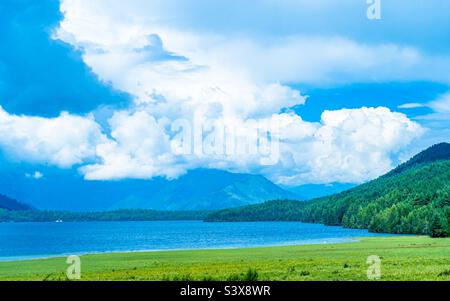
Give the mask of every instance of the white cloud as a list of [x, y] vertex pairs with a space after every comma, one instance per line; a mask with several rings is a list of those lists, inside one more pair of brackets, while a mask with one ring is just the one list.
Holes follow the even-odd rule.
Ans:
[[79, 170], [86, 175], [86, 179], [93, 180], [136, 178], [150, 178], [158, 176], [164, 176], [170, 178], [176, 177], [184, 172], [183, 166], [178, 166], [175, 157], [170, 148], [169, 139], [162, 126], [156, 119], [147, 112], [143, 111], [133, 112], [121, 111], [116, 113], [109, 121], [111, 129], [111, 139], [104, 143], [97, 145], [96, 151], [96, 155], [101, 159], [100, 163], [84, 166]]
[[450, 113], [450, 93], [446, 93], [441, 95], [436, 99], [430, 102], [424, 103], [407, 103], [399, 106], [399, 108], [406, 109], [411, 109], [425, 107], [431, 108], [435, 113], [442, 114]]
[[[118, 2], [63, 0], [61, 7], [64, 17], [54, 36], [82, 50], [86, 64], [103, 80], [135, 96], [134, 106], [128, 110], [116, 112], [110, 121], [111, 137], [105, 142], [95, 144], [96, 163], [82, 165], [80, 171], [90, 180], [133, 178], [148, 178], [156, 176], [176, 177], [187, 170], [202, 167], [218, 168], [247, 172], [259, 172], [278, 182], [286, 184], [336, 182], [359, 182], [378, 176], [392, 167], [395, 154], [423, 132], [422, 128], [402, 114], [392, 112], [385, 108], [366, 108], [325, 112], [320, 123], [306, 122], [293, 113], [280, 114], [281, 109], [305, 103], [306, 97], [282, 82], [297, 82], [319, 84], [342, 83], [360, 81], [407, 80], [423, 79], [450, 81], [445, 72], [435, 72], [436, 68], [449, 65], [450, 59], [446, 57], [427, 57], [417, 49], [390, 44], [366, 45], [342, 37], [282, 36], [275, 39], [265, 39], [216, 31], [201, 31], [171, 23], [177, 10], [169, 10], [175, 2], [159, 1], [133, 1], [125, 6]], [[277, 121], [280, 125], [280, 161], [275, 166], [262, 166], [255, 155], [222, 156], [186, 155], [174, 154], [170, 148], [170, 124], [180, 118], [192, 124], [197, 120], [210, 119], [239, 128], [246, 135], [244, 126], [249, 120], [262, 121]]]
[[299, 181], [304, 183], [313, 181], [321, 183], [342, 182], [356, 183], [372, 179], [387, 172], [394, 167], [394, 155], [416, 138], [422, 134], [424, 130], [416, 123], [411, 121], [403, 114], [392, 112], [386, 108], [380, 107], [378, 108], [365, 108], [349, 110], [345, 109], [336, 111], [325, 111], [322, 116], [321, 125], [316, 132], [310, 146], [306, 148], [310, 151], [310, 158], [305, 162], [298, 162], [311, 167], [309, 172], [285, 178], [286, 184], [293, 180], [294, 183]]
[[398, 108], [403, 109], [412, 109], [426, 107], [426, 104], [418, 103], [404, 103], [406, 104], [399, 105]]
[[[155, 176], [176, 177], [190, 169], [201, 168], [218, 168], [232, 171], [260, 173], [279, 183], [287, 185], [295, 185], [307, 183], [323, 183], [340, 182], [359, 183], [376, 177], [392, 169], [401, 150], [424, 132], [423, 128], [400, 113], [391, 112], [388, 108], [379, 108], [347, 109], [323, 112], [321, 123], [304, 122], [299, 116], [292, 113], [276, 114], [266, 119], [279, 125], [278, 131], [280, 160], [269, 166], [265, 166], [260, 163], [261, 154], [242, 153], [238, 154], [175, 154], [170, 147], [170, 140], [173, 134], [163, 119], [157, 120], [144, 110], [136, 112], [119, 112], [111, 119], [112, 137], [108, 142], [97, 146], [97, 155], [101, 159], [99, 163], [84, 166], [80, 169], [87, 179], [96, 180], [132, 178], [150, 178]], [[239, 119], [227, 120], [223, 119], [223, 123], [235, 126], [244, 137], [250, 135], [245, 126], [245, 120]]]
[[[210, 155], [206, 154], [176, 154], [170, 144], [173, 134], [170, 127], [172, 120], [165, 118], [157, 119], [149, 113], [149, 108], [142, 107], [138, 110], [117, 111], [109, 121], [111, 131], [109, 139], [102, 132], [100, 127], [92, 118], [65, 114], [53, 119], [11, 115], [0, 109], [0, 147], [8, 154], [18, 160], [35, 163], [48, 164], [64, 167], [80, 165], [80, 170], [88, 180], [108, 180], [130, 178], [151, 178], [157, 176], [175, 178], [190, 169], [201, 168], [218, 168], [234, 171], [260, 173], [279, 183], [293, 185], [306, 183], [361, 182], [378, 176], [392, 168], [394, 156], [414, 139], [422, 134], [423, 130], [418, 124], [411, 121], [403, 114], [392, 112], [386, 108], [366, 108], [347, 110], [327, 111], [323, 113], [321, 122], [315, 123], [303, 121], [300, 116], [293, 113], [275, 114], [264, 119], [254, 120], [274, 122], [278, 125], [277, 137], [280, 141], [279, 150], [280, 160], [269, 166], [265, 166], [260, 163], [261, 154], [245, 153]], [[246, 120], [235, 118], [233, 119], [221, 119], [223, 123], [234, 126], [242, 136], [250, 136], [245, 127]]]
[[11, 115], [5, 111], [0, 106], [0, 147], [4, 150], [6, 154], [16, 160], [30, 162], [55, 165], [61, 167], [69, 167], [76, 164], [80, 164], [91, 158], [95, 157], [96, 153], [95, 147], [100, 141], [104, 141], [105, 138], [101, 132], [101, 128], [90, 116], [84, 117], [71, 115], [67, 113], [62, 113], [59, 117], [50, 119], [46, 118], [23, 116]]
[[[252, 35], [228, 30], [224, 23], [213, 31], [205, 28], [190, 27], [177, 21], [180, 13], [188, 22], [195, 23], [199, 11], [212, 8], [206, 3], [197, 3], [196, 10], [188, 9], [189, 5], [179, 1], [146, 1], [134, 0], [124, 6], [122, 2], [99, 0], [88, 1], [64, 0], [61, 7], [65, 17], [56, 33], [58, 38], [84, 50], [86, 61], [100, 77], [142, 98], [154, 89], [170, 91], [180, 96], [188, 93], [198, 96], [200, 90], [218, 86], [226, 88], [228, 82], [232, 87], [239, 83], [234, 89], [223, 89], [227, 94], [234, 91], [249, 92], [238, 89], [247, 82], [250, 86], [277, 82], [295, 82], [319, 84], [349, 83], [354, 81], [427, 80], [450, 83], [450, 55], [428, 55], [413, 47], [401, 46], [390, 43], [375, 43], [367, 44], [333, 34], [314, 36], [310, 33], [302, 35], [286, 34], [271, 36]], [[154, 46], [151, 37], [160, 37], [166, 50], [188, 59], [188, 61], [155, 61], [155, 55], [149, 55], [148, 51], [155, 51], [155, 47], [145, 47], [146, 51], [137, 51], [146, 46]], [[327, 1], [316, 4], [283, 2], [277, 5], [262, 1], [261, 5], [271, 7], [307, 7], [314, 12], [319, 8], [324, 11], [339, 6]], [[129, 71], [128, 79], [123, 78], [124, 71]], [[191, 92], [183, 91], [186, 85], [191, 88]], [[179, 85], [172, 84], [174, 80], [181, 81]], [[183, 12], [179, 13], [179, 7], [184, 7]], [[161, 47], [156, 50], [161, 55]], [[199, 80], [203, 81], [202, 85], [197, 84]]]
[[448, 135], [445, 135], [450, 125], [450, 93], [446, 93], [439, 96], [434, 100], [429, 102], [405, 104], [399, 107], [406, 109], [411, 109], [421, 107], [428, 108], [432, 110], [433, 112], [422, 115], [415, 116], [414, 119], [419, 121], [426, 126], [432, 129], [427, 135], [429, 137], [425, 137], [425, 141], [434, 141], [428, 144], [424, 147], [441, 142], [446, 141]]
[[28, 178], [31, 178], [37, 180], [42, 179], [44, 175], [40, 172], [38, 171], [33, 172], [35, 173], [27, 173], [24, 175]]
[[[280, 183], [290, 185], [309, 183], [328, 183], [337, 182], [358, 183], [372, 179], [388, 171], [395, 166], [398, 152], [416, 138], [420, 137], [425, 130], [418, 124], [411, 121], [403, 114], [392, 112], [386, 108], [366, 108], [347, 110], [327, 111], [323, 113], [320, 124], [308, 124], [314, 127], [309, 134], [298, 140], [288, 140], [283, 146], [284, 157], [291, 160], [284, 160], [282, 168], [275, 180]], [[297, 132], [291, 129], [290, 132]]]
[[429, 105], [435, 112], [440, 113], [450, 113], [450, 93], [445, 93], [447, 94], [442, 95], [437, 99], [429, 103]]
[[[386, 108], [365, 108], [324, 112], [320, 122], [308, 122], [292, 112], [280, 113], [281, 109], [304, 104], [306, 99], [300, 92], [282, 83], [287, 82], [321, 83], [346, 82], [356, 80], [429, 79], [436, 76], [432, 69], [448, 58], [427, 58], [416, 49], [391, 45], [363, 45], [351, 40], [337, 37], [324, 38], [295, 36], [288, 36], [268, 41], [242, 36], [196, 32], [186, 28], [174, 28], [162, 21], [158, 9], [166, 8], [166, 2], [135, 1], [126, 6], [100, 0], [90, 1], [64, 0], [61, 5], [65, 18], [55, 33], [56, 37], [83, 51], [85, 63], [103, 80], [135, 96], [135, 101], [128, 109], [115, 112], [109, 120], [108, 137], [91, 116], [76, 116], [65, 113], [54, 119], [10, 115], [0, 108], [0, 147], [17, 160], [67, 167], [77, 165], [87, 180], [111, 180], [128, 178], [177, 177], [192, 168], [219, 168], [234, 171], [260, 173], [279, 183], [293, 185], [306, 183], [361, 182], [378, 176], [392, 168], [398, 153], [423, 132], [422, 128], [402, 114], [393, 112]], [[269, 167], [261, 163], [261, 154], [176, 154], [170, 146], [174, 135], [170, 126], [181, 118], [191, 125], [200, 120], [213, 120], [238, 131], [238, 136], [251, 136], [246, 126], [250, 122], [279, 124], [274, 138], [279, 139], [279, 161]], [[448, 80], [444, 72], [437, 80]]]
[[433, 101], [423, 103], [423, 107], [431, 109], [433, 112], [422, 115], [415, 116], [413, 119], [419, 121], [421, 124], [429, 129], [423, 137], [418, 141], [414, 145], [410, 150], [405, 150], [405, 154], [403, 157], [403, 161], [407, 160], [409, 155], [417, 153], [431, 145], [444, 142], [450, 142], [450, 93], [446, 93], [439, 96]]

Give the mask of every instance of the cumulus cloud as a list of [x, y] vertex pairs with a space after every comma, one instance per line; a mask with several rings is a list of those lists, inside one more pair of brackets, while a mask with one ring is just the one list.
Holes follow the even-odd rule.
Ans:
[[[408, 119], [404, 114], [392, 112], [386, 107], [347, 110], [327, 111], [323, 113], [321, 121], [316, 123], [303, 121], [300, 116], [293, 113], [275, 114], [267, 118], [265, 124], [276, 124], [276, 134], [278, 139], [276, 160], [268, 165], [261, 164], [260, 158], [270, 154], [253, 153], [246, 151], [241, 153], [235, 152], [208, 153], [204, 149], [200, 152], [176, 153], [170, 144], [174, 132], [165, 125], [165, 119], [157, 120], [146, 111], [130, 112], [118, 112], [110, 121], [112, 132], [112, 140], [97, 146], [97, 156], [101, 159], [99, 163], [85, 166], [81, 168], [87, 179], [95, 180], [133, 178], [150, 178], [156, 176], [164, 176], [168, 178], [174, 178], [190, 169], [201, 168], [218, 168], [232, 171], [261, 173], [278, 183], [289, 185], [295, 185], [307, 183], [321, 183], [340, 182], [359, 183], [376, 177], [390, 170], [395, 165], [395, 156], [408, 144], [423, 133], [424, 129], [418, 124]], [[242, 136], [251, 137], [251, 132], [242, 119], [221, 120], [221, 122], [238, 130]], [[207, 147], [206, 139], [201, 139], [202, 147]]]
[[64, 168], [83, 163], [88, 159], [96, 156], [96, 145], [106, 139], [102, 133], [100, 126], [95, 122], [91, 116], [83, 117], [62, 113], [59, 117], [53, 118], [47, 118], [24, 116], [11, 115], [0, 107], [0, 147], [4, 150], [7, 155], [16, 160], [36, 163], [56, 165]]
[[[100, 126], [90, 116], [84, 117], [65, 114], [53, 119], [9, 115], [6, 111], [0, 110], [0, 147], [17, 160], [66, 167], [80, 165], [80, 171], [89, 180], [110, 180], [130, 178], [141, 178], [146, 179], [158, 176], [175, 178], [190, 169], [210, 167], [235, 171], [260, 173], [279, 183], [290, 185], [307, 183], [360, 182], [378, 176], [393, 167], [392, 155], [398, 152], [423, 132], [422, 128], [402, 114], [393, 112], [386, 108], [365, 108], [349, 110], [327, 111], [323, 113], [321, 121], [316, 123], [303, 121], [301, 117], [292, 113], [274, 114], [268, 118], [255, 120], [269, 125], [276, 124], [275, 137], [279, 141], [276, 160], [268, 165], [261, 164], [260, 159], [268, 154], [245, 152], [218, 153], [196, 152], [180, 153], [175, 152], [171, 145], [174, 134], [170, 120], [164, 118], [156, 119], [146, 109], [118, 111], [109, 119], [110, 133], [109, 137], [102, 133]], [[241, 136], [248, 137], [252, 134], [246, 126], [247, 119], [224, 119], [220, 121], [236, 129]], [[202, 138], [200, 142], [205, 147], [206, 140]]]
[[[104, 81], [112, 83], [114, 87], [134, 95], [134, 103], [130, 109], [115, 113], [109, 122], [111, 134], [107, 142], [96, 146], [97, 163], [84, 165], [80, 170], [89, 179], [149, 178], [156, 176], [176, 177], [187, 170], [202, 167], [261, 173], [278, 182], [291, 185], [309, 182], [358, 182], [372, 178], [388, 170], [394, 165], [392, 155], [422, 133], [422, 128], [404, 115], [382, 108], [366, 108], [325, 112], [320, 122], [307, 122], [294, 113], [280, 113], [283, 109], [304, 104], [307, 99], [299, 92], [282, 82], [297, 82], [323, 84], [340, 82], [435, 78], [438, 73], [429, 70], [448, 61], [446, 57], [427, 57], [414, 48], [397, 46], [392, 44], [366, 45], [342, 37], [286, 36], [266, 40], [217, 31], [213, 33], [166, 23], [175, 11], [168, 8], [173, 2], [159, 2], [133, 1], [125, 7], [101, 0], [91, 1], [63, 0], [61, 7], [64, 17], [53, 36], [82, 50], [84, 62]], [[251, 136], [246, 127], [249, 121], [277, 123], [277, 132], [271, 137], [279, 142], [277, 162], [268, 167], [261, 163], [258, 154], [210, 154], [199, 153], [177, 155], [171, 148], [172, 132], [170, 126], [181, 118], [189, 124], [209, 120], [237, 129], [241, 136]], [[438, 80], [448, 81], [442, 72]]]
[[[293, 152], [294, 156], [299, 155], [300, 160], [295, 160], [294, 171], [294, 176], [281, 176], [279, 181], [285, 184], [308, 183], [314, 182], [319, 183], [344, 182], [359, 183], [376, 177], [390, 170], [394, 164], [392, 154], [396, 153], [422, 134], [424, 130], [420, 125], [410, 120], [403, 114], [392, 112], [386, 108], [380, 107], [378, 108], [345, 109], [334, 111], [325, 111], [322, 115], [321, 121], [313, 135], [314, 139], [301, 145], [303, 152], [309, 154], [305, 157], [302, 151]], [[297, 166], [309, 166], [307, 171], [298, 170]]]
[[152, 116], [147, 112], [143, 111], [133, 112], [122, 111], [115, 113], [109, 121], [111, 129], [111, 139], [97, 146], [97, 156], [101, 159], [100, 163], [85, 166], [81, 168], [81, 172], [85, 174], [86, 179], [93, 180], [136, 178], [151, 178], [157, 176], [164, 176], [168, 178], [176, 177], [184, 172], [182, 166], [178, 166], [175, 157], [170, 148], [169, 136], [165, 132], [161, 124]]
[[[83, 60], [100, 79], [134, 96], [134, 102], [126, 109], [113, 112], [104, 129], [90, 116], [78, 116], [65, 113], [54, 119], [12, 115], [0, 109], [0, 145], [11, 157], [28, 162], [46, 163], [62, 167], [77, 166], [87, 180], [113, 180], [129, 178], [176, 177], [194, 168], [218, 168], [232, 171], [260, 173], [279, 183], [293, 185], [308, 183], [359, 182], [373, 178], [392, 168], [398, 152], [421, 134], [423, 129], [404, 115], [382, 107], [326, 111], [319, 122], [308, 122], [288, 109], [293, 106], [305, 104], [307, 98], [284, 82], [331, 83], [359, 80], [425, 79], [439, 76], [438, 80], [448, 80], [445, 74], [429, 71], [425, 66], [443, 65], [449, 58], [428, 58], [416, 49], [391, 45], [363, 45], [349, 39], [337, 37], [322, 38], [299, 36], [287, 36], [268, 41], [242, 36], [193, 31], [188, 28], [172, 27], [156, 16], [166, 16], [159, 10], [167, 6], [166, 2], [152, 1], [152, 10], [147, 1], [135, 1], [125, 7], [100, 0], [91, 1], [63, 0], [60, 7], [65, 17], [52, 36], [74, 46], [83, 53]], [[173, 142], [177, 135], [176, 124], [182, 122], [193, 128], [186, 136], [193, 139], [188, 152], [174, 152]], [[254, 137], [253, 124], [259, 125], [255, 149], [239, 150], [240, 139]], [[234, 140], [226, 140], [225, 129], [232, 130]], [[203, 132], [198, 136], [195, 130], [197, 122], [201, 124]], [[210, 121], [221, 126], [212, 131]], [[216, 148], [222, 138], [223, 149]]]

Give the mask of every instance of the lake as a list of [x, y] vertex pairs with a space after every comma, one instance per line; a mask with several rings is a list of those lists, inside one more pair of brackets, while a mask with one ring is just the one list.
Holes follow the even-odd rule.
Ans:
[[96, 222], [64, 223], [0, 223], [0, 261], [38, 258], [93, 253], [136, 251], [146, 251], [192, 249], [243, 248], [263, 246], [270, 246], [348, 242], [353, 241], [356, 237], [379, 236], [384, 234], [376, 234], [363, 230], [345, 229], [341, 227], [332, 227], [315, 224], [307, 224], [295, 222], [259, 222], [237, 223], [206, 223], [198, 221], [166, 221], [162, 222]]

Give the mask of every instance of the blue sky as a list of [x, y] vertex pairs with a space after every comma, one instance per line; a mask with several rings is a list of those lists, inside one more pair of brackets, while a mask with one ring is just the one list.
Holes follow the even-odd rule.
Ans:
[[[36, 2], [7, 0], [0, 3], [0, 150], [3, 170], [15, 170], [27, 177], [36, 174], [36, 182], [46, 175], [45, 169], [66, 169], [88, 180], [151, 179], [155, 177], [175, 178], [193, 169], [212, 168], [261, 174], [280, 184], [291, 186], [328, 183], [360, 183], [380, 175], [417, 152], [435, 143], [450, 140], [450, 3], [445, 0], [417, 1], [381, 1], [381, 20], [369, 20], [366, 13], [368, 6], [365, 0], [327, 1], [286, 0], [218, 1], [182, 0], [163, 1], [49, 0]], [[276, 164], [266, 165], [254, 154], [231, 156], [199, 154], [177, 154], [173, 152], [173, 124], [180, 120], [193, 124], [200, 118], [233, 125], [246, 136], [245, 125], [250, 121], [278, 123], [280, 144]]]
[[12, 1], [6, 0], [0, 4], [1, 17], [0, 22], [1, 33], [0, 62], [0, 93], [1, 105], [10, 112], [46, 116], [55, 116], [64, 110], [76, 113], [87, 112], [96, 108], [99, 104], [119, 103], [127, 100], [127, 95], [116, 91], [106, 84], [102, 84], [83, 62], [80, 53], [71, 46], [56, 40], [51, 39], [50, 35], [53, 28], [57, 25], [61, 18], [58, 1]]

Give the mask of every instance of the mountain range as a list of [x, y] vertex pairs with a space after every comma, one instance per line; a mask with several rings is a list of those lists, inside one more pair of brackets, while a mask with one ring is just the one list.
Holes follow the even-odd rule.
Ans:
[[214, 210], [264, 202], [272, 199], [299, 198], [296, 194], [281, 188], [262, 176], [256, 175], [233, 173], [224, 171], [203, 169], [195, 170], [175, 180], [170, 181], [162, 178], [147, 180], [99, 181], [87, 181], [77, 174], [70, 171], [47, 169], [41, 178], [37, 179], [9, 171], [0, 174], [0, 192], [25, 202], [38, 209], [45, 210], [86, 211], [102, 211], [124, 209], [181, 210]]

